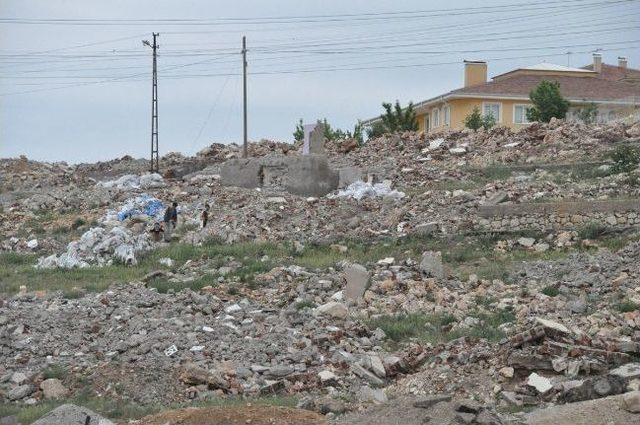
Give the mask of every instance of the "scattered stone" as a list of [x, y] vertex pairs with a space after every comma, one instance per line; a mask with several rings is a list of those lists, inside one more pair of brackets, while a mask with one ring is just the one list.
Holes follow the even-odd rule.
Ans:
[[41, 382], [40, 387], [46, 399], [56, 399], [63, 398], [67, 396], [69, 392], [59, 379], [51, 378], [45, 380]]
[[346, 319], [348, 316], [348, 309], [343, 303], [333, 301], [319, 306], [316, 310], [319, 314], [326, 315], [340, 319]]
[[70, 404], [64, 404], [51, 411], [33, 423], [32, 425], [104, 425], [114, 425], [113, 422], [86, 408]]
[[366, 268], [358, 264], [351, 264], [345, 270], [346, 287], [344, 293], [347, 300], [356, 301], [362, 297], [369, 285], [370, 274], [366, 269]]
[[422, 398], [414, 402], [414, 407], [428, 409], [432, 406], [438, 403], [443, 402], [447, 402], [452, 400], [452, 395], [448, 394], [444, 394], [442, 395], [437, 395], [431, 396], [424, 398]]
[[544, 394], [551, 390], [553, 386], [551, 382], [548, 378], [541, 376], [534, 372], [534, 373], [530, 374], [527, 380], [527, 385], [535, 388], [538, 393]]
[[633, 391], [624, 394], [622, 398], [625, 410], [626, 410], [632, 413], [640, 413], [640, 391]]
[[441, 252], [426, 251], [422, 255], [422, 259], [420, 263], [420, 270], [427, 276], [433, 277], [439, 279], [444, 279], [444, 271]]

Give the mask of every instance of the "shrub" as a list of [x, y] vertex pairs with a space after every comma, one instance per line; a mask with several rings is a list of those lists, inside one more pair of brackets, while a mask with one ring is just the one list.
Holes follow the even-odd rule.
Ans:
[[302, 117], [297, 124], [293, 133], [294, 140], [299, 142], [304, 140], [304, 129]]
[[482, 116], [479, 107], [475, 106], [471, 113], [465, 117], [464, 122], [464, 126], [475, 131], [482, 127]]
[[595, 122], [597, 117], [598, 109], [597, 105], [595, 103], [591, 103], [586, 106], [578, 110], [577, 114], [579, 119], [586, 124], [591, 124]]
[[640, 309], [640, 305], [630, 300], [625, 300], [618, 304], [617, 308], [620, 312], [624, 313], [627, 312], [631, 312]]
[[640, 163], [640, 149], [629, 145], [620, 145], [614, 149], [610, 156], [614, 163], [612, 170], [615, 173], [629, 172], [635, 169]]
[[527, 117], [529, 121], [549, 122], [553, 118], [564, 119], [570, 105], [568, 101], [561, 96], [559, 83], [543, 80], [530, 93], [530, 97], [533, 107], [527, 110]]
[[559, 295], [559, 291], [557, 287], [549, 285], [549, 286], [544, 287], [541, 291], [544, 295], [551, 297], [557, 297], [555, 296]]
[[379, 137], [387, 133], [387, 129], [381, 121], [374, 122], [371, 126], [366, 129], [367, 137], [370, 139]]
[[466, 127], [475, 131], [482, 127], [486, 130], [488, 130], [496, 125], [496, 118], [491, 114], [483, 116], [478, 106], [475, 106], [470, 114], [465, 117], [464, 121], [465, 127]]
[[601, 237], [607, 233], [607, 227], [599, 223], [592, 222], [594, 223], [589, 223], [582, 227], [578, 231], [578, 236], [582, 239], [597, 239]]

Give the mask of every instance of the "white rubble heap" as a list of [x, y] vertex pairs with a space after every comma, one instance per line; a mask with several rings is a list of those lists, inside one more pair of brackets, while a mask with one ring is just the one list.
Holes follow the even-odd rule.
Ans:
[[404, 193], [397, 190], [392, 189], [390, 183], [385, 181], [385, 182], [373, 184], [361, 181], [356, 181], [343, 190], [339, 190], [337, 193], [328, 195], [329, 198], [350, 197], [357, 200], [368, 197], [378, 197], [389, 198], [397, 200], [402, 199], [405, 195]]
[[114, 259], [130, 265], [137, 264], [136, 254], [151, 249], [151, 242], [147, 234], [133, 235], [131, 231], [123, 227], [114, 227], [109, 231], [101, 227], [94, 227], [83, 234], [81, 238], [68, 244], [66, 252], [59, 255], [54, 254], [50, 256], [39, 259], [36, 268], [84, 268], [93, 265], [101, 266], [113, 264]]
[[124, 190], [158, 188], [165, 187], [166, 185], [161, 175], [156, 173], [152, 173], [150, 174], [137, 175], [131, 174], [127, 174], [115, 180], [98, 182], [96, 186], [110, 189], [114, 188]]

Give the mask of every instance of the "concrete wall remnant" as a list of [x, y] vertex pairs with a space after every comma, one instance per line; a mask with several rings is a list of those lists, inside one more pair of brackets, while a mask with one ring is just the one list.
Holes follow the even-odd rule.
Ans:
[[338, 188], [339, 172], [330, 168], [326, 157], [319, 155], [307, 155], [305, 156], [270, 156], [259, 158], [230, 160], [224, 163], [221, 168], [221, 184], [228, 186], [235, 186], [249, 188], [262, 188], [266, 190], [283, 191], [302, 196], [323, 196]]

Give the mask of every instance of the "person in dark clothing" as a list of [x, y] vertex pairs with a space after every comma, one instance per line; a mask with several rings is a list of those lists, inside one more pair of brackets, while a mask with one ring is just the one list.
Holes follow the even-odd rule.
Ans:
[[177, 206], [178, 206], [177, 202], [173, 202], [171, 206], [167, 207], [165, 211], [164, 218], [164, 238], [166, 242], [170, 242], [172, 237], [172, 232], [175, 228], [177, 224]]
[[205, 204], [204, 210], [203, 210], [201, 214], [202, 228], [204, 228], [207, 226], [209, 215], [209, 211], [210, 207], [209, 204]]

